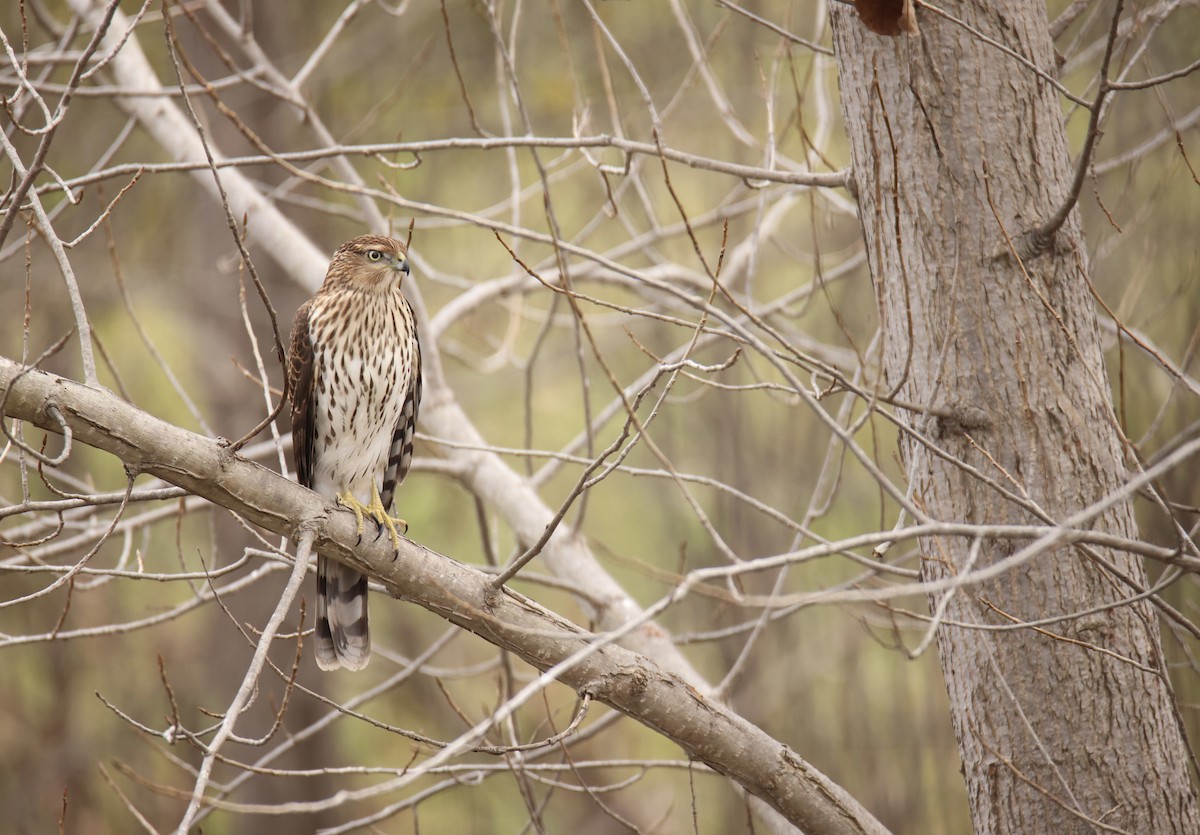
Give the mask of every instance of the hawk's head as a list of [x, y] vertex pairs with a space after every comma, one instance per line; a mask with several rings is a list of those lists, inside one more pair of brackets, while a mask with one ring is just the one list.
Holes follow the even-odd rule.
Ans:
[[348, 285], [359, 289], [381, 291], [395, 288], [410, 271], [405, 246], [395, 239], [376, 235], [364, 235], [348, 241], [337, 250], [330, 264], [322, 289]]

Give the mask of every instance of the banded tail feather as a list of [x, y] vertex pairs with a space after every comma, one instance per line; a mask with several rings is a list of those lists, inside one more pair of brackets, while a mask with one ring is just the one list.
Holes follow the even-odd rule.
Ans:
[[317, 609], [315, 639], [315, 656], [319, 669], [332, 670], [342, 667], [351, 670], [360, 670], [366, 667], [370, 657], [370, 636], [367, 605], [368, 595], [367, 577], [354, 569], [323, 556], [317, 556]]

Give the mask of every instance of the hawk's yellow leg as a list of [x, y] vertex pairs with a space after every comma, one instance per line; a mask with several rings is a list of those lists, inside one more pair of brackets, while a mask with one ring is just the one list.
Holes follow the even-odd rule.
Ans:
[[360, 502], [348, 491], [337, 498], [337, 503], [351, 510], [356, 515], [358, 535], [361, 540], [364, 529], [364, 518], [369, 517], [379, 525], [381, 530], [385, 527], [390, 533], [394, 549], [399, 551], [400, 533], [397, 529], [397, 525], [406, 533], [408, 529], [408, 523], [403, 519], [389, 516], [383, 505], [376, 486], [372, 484], [372, 499], [370, 505], [365, 505]]

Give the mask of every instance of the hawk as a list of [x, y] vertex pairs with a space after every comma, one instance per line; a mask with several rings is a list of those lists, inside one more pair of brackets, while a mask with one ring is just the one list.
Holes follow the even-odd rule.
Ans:
[[[361, 541], [366, 517], [375, 521], [380, 535], [386, 528], [398, 550], [401, 529], [407, 532], [407, 522], [389, 515], [395, 489], [404, 479], [411, 462], [414, 432], [421, 393], [421, 359], [413, 312], [400, 287], [410, 272], [404, 244], [387, 237], [368, 235], [349, 240], [336, 251], [318, 293], [298, 309], [293, 323], [288, 365], [288, 391], [291, 399], [295, 466], [299, 483], [355, 512]], [[366, 576], [350, 567], [319, 555], [317, 561], [317, 603], [315, 657], [320, 669], [363, 669], [370, 657]]]

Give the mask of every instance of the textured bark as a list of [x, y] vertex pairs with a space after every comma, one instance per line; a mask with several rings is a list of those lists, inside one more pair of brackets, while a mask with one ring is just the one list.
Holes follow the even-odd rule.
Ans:
[[[1103, 362], [1081, 231], [1073, 212], [1048, 253], [1020, 265], [1006, 243], [1050, 217], [1066, 196], [1072, 172], [1059, 100], [1053, 88], [1028, 68], [954, 24], [922, 10], [919, 37], [891, 39], [869, 34], [850, 13], [834, 9], [835, 45], [861, 214], [886, 342], [883, 359], [886, 383], [905, 402], [938, 406], [941, 418], [908, 413], [909, 424], [1025, 502], [1026, 506], [907, 436], [900, 445], [917, 504], [936, 520], [999, 524], [1063, 518], [1106, 496], [1129, 477]], [[1030, 629], [994, 633], [943, 624], [937, 635], [976, 833], [1088, 832], [1196, 833], [1200, 828], [1184, 739], [1163, 677], [1156, 610], [1140, 601]], [[1145, 585], [1143, 566], [1131, 554], [1067, 546], [1033, 560], [991, 582], [958, 590], [945, 612], [946, 621], [998, 625], [1077, 613], [1123, 600]], [[985, 4], [950, 3], [946, 10], [1052, 74], [1053, 52], [1043, 5], [1031, 0], [1002, 0]], [[922, 542], [925, 578], [941, 578], [967, 570], [971, 543], [934, 537]], [[1132, 505], [1122, 501], [1094, 519], [1095, 529], [1136, 537]], [[1010, 545], [985, 541], [974, 565], [984, 567], [1011, 553]]]

